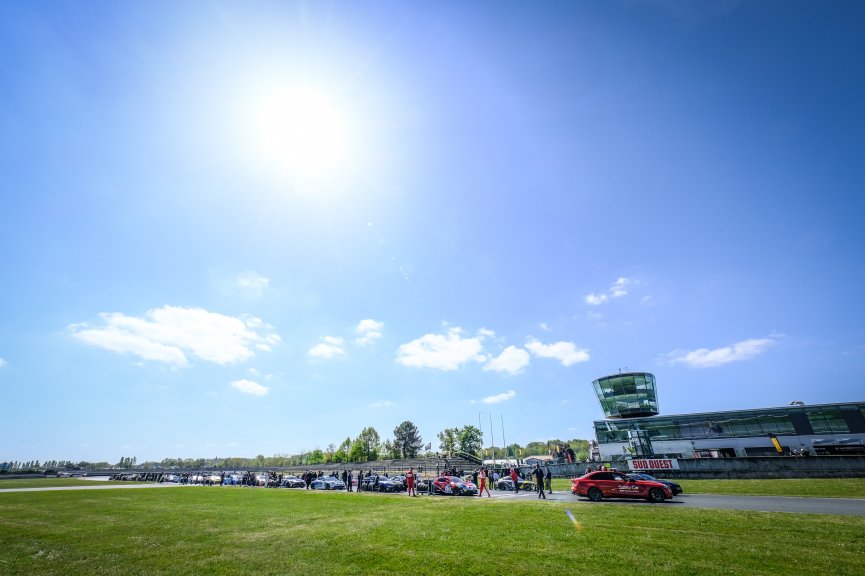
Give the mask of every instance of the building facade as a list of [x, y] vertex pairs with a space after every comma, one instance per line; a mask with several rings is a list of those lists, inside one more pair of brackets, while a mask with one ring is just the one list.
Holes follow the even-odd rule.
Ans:
[[593, 386], [607, 419], [593, 422], [601, 460], [618, 460], [632, 457], [661, 456], [672, 458], [737, 457], [791, 454], [813, 455], [832, 454], [865, 454], [865, 402], [810, 405], [795, 403], [785, 407], [659, 416], [654, 375], [646, 373], [633, 373], [608, 376], [594, 381]]

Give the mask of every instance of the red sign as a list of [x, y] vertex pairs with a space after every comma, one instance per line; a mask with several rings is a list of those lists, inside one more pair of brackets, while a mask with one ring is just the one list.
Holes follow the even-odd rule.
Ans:
[[633, 459], [628, 461], [630, 470], [664, 470], [679, 469], [679, 467], [677, 459]]

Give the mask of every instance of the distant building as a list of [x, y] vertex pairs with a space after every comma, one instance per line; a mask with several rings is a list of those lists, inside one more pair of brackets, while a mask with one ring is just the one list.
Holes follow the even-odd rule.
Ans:
[[783, 407], [677, 415], [659, 416], [655, 376], [647, 373], [630, 373], [608, 376], [594, 380], [593, 385], [607, 419], [593, 422], [601, 460], [618, 460], [631, 457], [658, 456], [687, 458], [765, 456], [788, 454], [865, 454], [865, 402], [807, 405], [797, 401]]

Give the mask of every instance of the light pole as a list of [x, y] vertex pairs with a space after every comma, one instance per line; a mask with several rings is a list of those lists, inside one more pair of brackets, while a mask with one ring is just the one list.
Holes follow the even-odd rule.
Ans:
[[479, 415], [479, 426], [480, 424], [480, 418], [481, 414], [485, 414], [489, 416], [490, 425], [491, 439], [491, 444], [492, 458], [494, 462], [495, 460], [494, 435], [492, 423], [492, 414], [485, 412], [479, 412], [478, 417]]
[[504, 415], [500, 414], [501, 419], [502, 431], [502, 436], [503, 444], [505, 448], [506, 452], [506, 459], [510, 458], [509, 457], [509, 452], [505, 438], [504, 429], [503, 416]]

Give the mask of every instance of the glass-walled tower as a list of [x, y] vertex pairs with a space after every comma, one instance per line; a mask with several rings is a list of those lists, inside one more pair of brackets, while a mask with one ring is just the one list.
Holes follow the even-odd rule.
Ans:
[[654, 375], [649, 373], [635, 372], [606, 376], [593, 381], [593, 385], [606, 418], [626, 418], [656, 416], [659, 412], [656, 387]]

